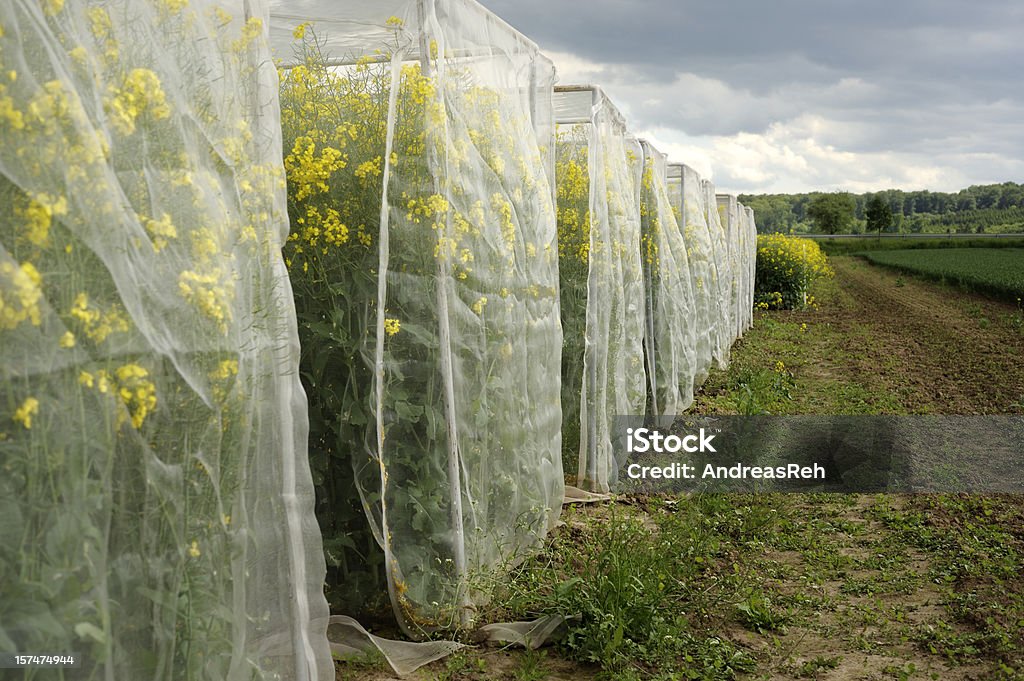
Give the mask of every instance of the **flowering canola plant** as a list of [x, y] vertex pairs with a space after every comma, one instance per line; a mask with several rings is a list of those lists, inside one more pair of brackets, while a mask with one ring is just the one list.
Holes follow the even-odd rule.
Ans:
[[[611, 418], [616, 414], [644, 413], [645, 379], [642, 347], [644, 311], [639, 207], [637, 203], [639, 175], [631, 165], [640, 159], [626, 145], [623, 134], [605, 114], [597, 114], [593, 123], [558, 126], [555, 152], [561, 317], [563, 332], [562, 372], [563, 467], [570, 472], [576, 469], [578, 485], [605, 492], [614, 472], [610, 438]], [[593, 428], [581, 430], [584, 422]]]
[[563, 430], [563, 467], [570, 472], [577, 468], [580, 442], [580, 391], [583, 384], [584, 358], [587, 323], [587, 289], [589, 274], [591, 239], [590, 180], [588, 161], [588, 132], [586, 127], [578, 125], [560, 128], [557, 138], [555, 176], [557, 202], [561, 321], [563, 332], [563, 341], [561, 379]]
[[266, 532], [291, 540], [282, 501], [256, 489], [274, 489], [279, 463], [295, 466], [301, 484], [304, 457], [296, 459], [293, 428], [281, 429], [280, 391], [299, 390], [289, 365], [294, 342], [278, 232], [285, 218], [281, 166], [255, 128], [268, 119], [258, 85], [266, 80], [262, 22], [233, 0], [111, 0], [105, 3], [15, 0], [0, 4], [0, 362], [0, 514], [7, 520], [0, 532], [0, 648], [81, 652], [83, 678], [163, 678], [171, 668], [176, 679], [280, 678], [281, 669], [265, 661], [251, 634], [276, 635], [272, 599], [255, 598], [256, 583], [275, 584], [275, 597], [288, 591], [288, 577]]
[[[540, 407], [552, 409], [541, 391], [531, 397], [524, 384], [539, 339], [551, 345], [553, 322], [540, 323], [529, 314], [557, 315], [556, 249], [553, 206], [546, 194], [545, 166], [523, 98], [475, 83], [473, 75], [452, 62], [440, 78], [438, 53], [414, 62], [395, 57], [405, 36], [403, 21], [395, 17], [385, 23], [396, 42], [338, 67], [330, 66], [315, 24], [303, 24], [294, 29], [296, 64], [280, 70], [284, 158], [291, 230], [283, 251], [294, 289], [303, 354], [300, 366], [310, 406], [310, 454], [328, 568], [327, 593], [336, 606], [350, 611], [385, 607], [384, 577], [401, 620], [412, 633], [450, 625], [459, 617], [458, 603], [470, 598], [469, 569], [486, 569], [542, 529], [548, 511], [547, 488], [518, 484], [509, 470], [515, 457], [539, 456], [552, 447], [551, 427], [525, 433], [521, 426]], [[448, 463], [455, 450], [461, 461], [461, 480], [452, 480]], [[453, 495], [464, 496], [462, 516], [453, 518]], [[513, 520], [501, 503], [520, 503]], [[532, 362], [539, 370], [554, 354], [545, 347], [544, 359]], [[458, 523], [477, 528], [453, 538]]]
[[779, 234], [764, 234], [757, 237], [756, 273], [755, 278], [755, 307], [759, 309], [798, 309], [808, 304], [807, 297], [812, 282], [819, 277], [832, 277], [834, 273], [825, 255], [814, 240]]

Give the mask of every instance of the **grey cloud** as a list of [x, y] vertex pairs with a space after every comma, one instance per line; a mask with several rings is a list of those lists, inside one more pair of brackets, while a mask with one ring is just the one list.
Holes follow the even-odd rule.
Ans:
[[[916, 173], [891, 171], [893, 182], [913, 180], [924, 166], [949, 164], [935, 173], [968, 181], [1020, 179], [1024, 154], [1024, 89], [1020, 72], [1024, 59], [1024, 4], [1014, 0], [864, 0], [856, 3], [809, 0], [742, 1], [706, 0], [593, 0], [587, 3], [568, 0], [485, 0], [487, 6], [549, 50], [567, 53], [599, 65], [593, 80], [603, 85], [627, 113], [634, 128], [671, 129], [688, 138], [736, 136], [745, 133], [770, 137], [782, 128], [794, 139], [875, 159], [892, 158], [915, 163]], [[737, 169], [721, 169], [720, 181], [769, 186], [772, 181]], [[842, 183], [836, 169], [809, 167], [800, 171], [805, 182]], [[867, 181], [876, 168], [851, 164], [841, 171], [850, 183]]]
[[[868, 0], [855, 3], [786, 0], [745, 2], [654, 0], [627, 2], [616, 0], [594, 0], [584, 3], [567, 0], [490, 0], [488, 6], [546, 47], [565, 50], [602, 62], [641, 64], [658, 67], [672, 65], [702, 72], [752, 60], [783, 60], [795, 57], [837, 71], [885, 68], [919, 56], [931, 61], [942, 54], [955, 55], [971, 47], [963, 37], [985, 32], [1004, 36], [1016, 25], [1015, 34], [1021, 38], [1022, 11], [1013, 0], [968, 3], [938, 0]], [[929, 32], [950, 30], [952, 39], [935, 45]], [[1006, 40], [1007, 47], [1019, 54], [1021, 41]], [[925, 54], [920, 54], [921, 42], [931, 43]], [[907, 46], [907, 38], [924, 38]], [[800, 73], [779, 75], [800, 78]]]

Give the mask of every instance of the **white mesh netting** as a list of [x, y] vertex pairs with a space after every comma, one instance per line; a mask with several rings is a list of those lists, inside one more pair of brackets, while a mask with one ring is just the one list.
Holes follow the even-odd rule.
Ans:
[[[0, 650], [83, 651], [84, 663], [75, 678], [324, 679], [334, 675], [327, 643], [323, 545], [312, 507], [315, 482], [335, 588], [366, 596], [373, 584], [345, 577], [382, 571], [398, 621], [413, 638], [439, 628], [468, 626], [503, 568], [537, 544], [555, 521], [563, 498], [562, 443], [573, 452], [580, 486], [606, 492], [617, 478], [611, 434], [614, 415], [679, 413], [714, 360], [724, 367], [731, 343], [752, 323], [754, 215], [683, 167], [677, 189], [658, 150], [627, 135], [623, 118], [598, 87], [553, 88], [554, 69], [535, 45], [472, 0], [103, 0], [8, 0], [0, 8], [0, 198], [0, 369], [4, 381], [0, 409]], [[347, 530], [365, 517], [383, 556], [376, 566]], [[282, 112], [267, 33], [281, 62]], [[299, 373], [311, 392], [308, 412]], [[307, 460], [307, 413], [313, 422]]]
[[614, 415], [644, 414], [646, 389], [643, 344], [645, 319], [643, 273], [640, 254], [639, 174], [636, 143], [627, 144], [625, 125], [620, 114], [598, 87], [556, 87], [554, 105], [558, 134], [555, 183], [558, 195], [559, 251], [562, 321], [566, 339], [562, 360], [562, 396], [567, 462], [578, 452], [578, 485], [593, 491], [608, 491], [617, 474], [611, 439]]
[[753, 209], [742, 205], [742, 211], [743, 259], [745, 270], [745, 285], [741, 301], [741, 306], [743, 318], [743, 331], [753, 327], [753, 302], [755, 293], [756, 275], [757, 240], [757, 229]]
[[724, 331], [726, 323], [726, 305], [723, 297], [719, 270], [724, 259], [720, 244], [708, 224], [701, 179], [694, 169], [682, 164], [669, 164], [667, 171], [667, 186], [670, 202], [685, 241], [689, 258], [691, 281], [695, 299], [697, 375], [694, 383], [700, 386], [713, 363], [721, 369], [728, 365], [729, 347]]
[[292, 295], [279, 250], [287, 233], [276, 75], [265, 42], [266, 8], [261, 1], [109, 0], [103, 3], [8, 0], [0, 5], [0, 372], [0, 585], [0, 651], [80, 652], [82, 663], [65, 678], [171, 679], [312, 679], [333, 677], [322, 586], [324, 567], [306, 453], [306, 404], [297, 373], [298, 348]]
[[[704, 207], [708, 226], [715, 249], [718, 271], [719, 293], [723, 308], [720, 318], [720, 327], [719, 331], [720, 347], [730, 349], [737, 336], [735, 331], [736, 321], [736, 300], [734, 293], [735, 272], [738, 267], [734, 260], [722, 214], [719, 210], [714, 184], [707, 180], [701, 180]], [[721, 360], [728, 361], [728, 353], [726, 349], [724, 358], [715, 358]]]
[[437, 627], [466, 626], [488, 590], [492, 572], [538, 542], [557, 518], [563, 494], [558, 367], [560, 346], [556, 231], [552, 188], [551, 64], [530, 42], [471, 0], [348, 2], [274, 0], [271, 35], [278, 55], [294, 68], [284, 73], [285, 135], [293, 232], [286, 254], [297, 286], [307, 291], [308, 337], [322, 339], [313, 355], [339, 354], [337, 367], [324, 358], [316, 376], [337, 383], [342, 393], [325, 429], [328, 464], [344, 475], [350, 458], [365, 509], [382, 548], [391, 603], [407, 633], [416, 637]]
[[643, 169], [641, 203], [642, 240], [641, 247], [646, 287], [647, 315], [645, 341], [651, 402], [648, 415], [674, 417], [691, 405], [694, 387], [701, 371], [705, 375], [711, 360], [710, 330], [712, 321], [707, 315], [709, 299], [703, 296], [706, 275], [700, 267], [700, 253], [689, 254], [692, 250], [681, 231], [669, 196], [666, 158], [647, 141], [642, 141]]
[[732, 276], [731, 283], [730, 305], [732, 326], [730, 335], [735, 339], [740, 338], [752, 320], [753, 283], [754, 269], [750, 260], [751, 256], [750, 244], [751, 238], [745, 209], [734, 195], [719, 194], [715, 196], [717, 209], [724, 232]]

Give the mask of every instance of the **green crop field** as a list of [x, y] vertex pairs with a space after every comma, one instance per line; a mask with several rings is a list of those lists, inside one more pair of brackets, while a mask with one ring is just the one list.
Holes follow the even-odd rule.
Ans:
[[996, 249], [1009, 248], [1024, 249], [1024, 238], [1002, 237], [998, 238], [988, 237], [952, 237], [938, 238], [934, 235], [927, 237], [905, 235], [897, 237], [893, 236], [878, 238], [835, 238], [811, 236], [828, 256], [863, 255], [868, 251], [919, 250], [923, 249], [930, 250], [962, 249], [967, 248]]
[[959, 285], [976, 291], [1014, 300], [1024, 297], [1024, 248], [945, 248], [941, 249], [897, 250], [864, 252], [863, 256], [873, 263]]

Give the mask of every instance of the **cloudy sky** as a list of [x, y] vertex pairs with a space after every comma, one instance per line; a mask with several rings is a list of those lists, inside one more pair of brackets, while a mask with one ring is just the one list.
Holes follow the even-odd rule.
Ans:
[[1006, 0], [482, 0], [486, 6], [538, 43], [559, 67], [559, 82], [601, 84], [628, 118], [632, 128], [674, 159], [690, 164], [724, 191], [754, 193], [844, 189], [859, 192], [888, 188], [952, 191], [974, 184], [1024, 180], [1024, 1]]

